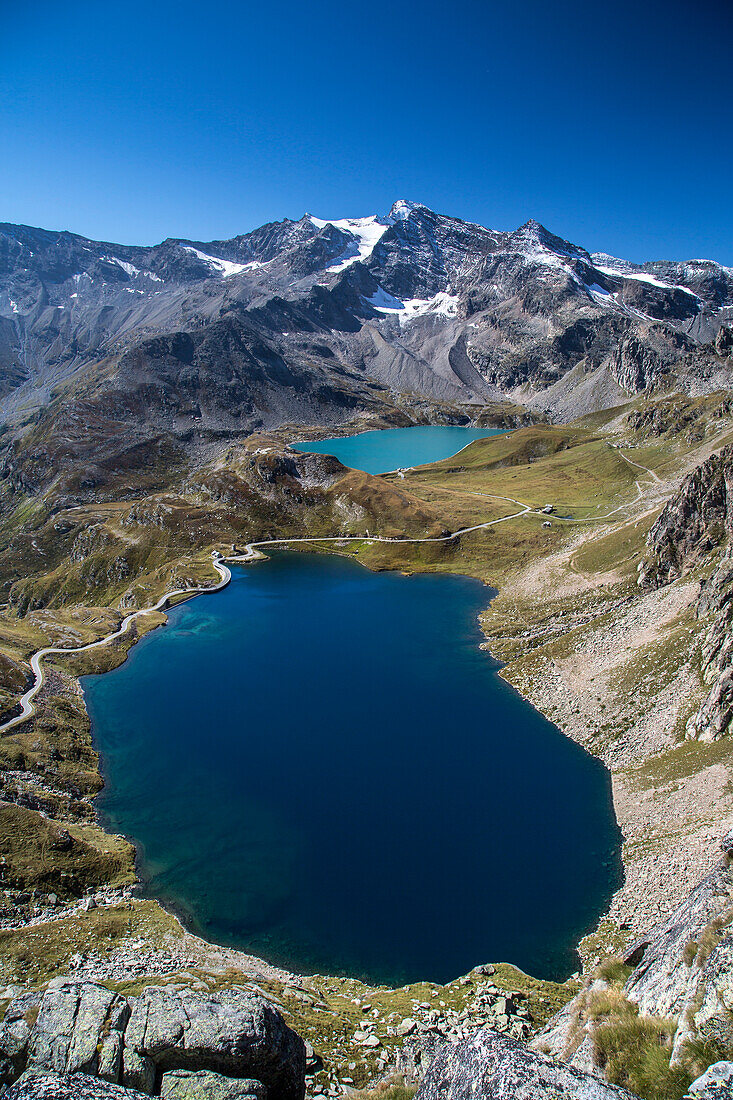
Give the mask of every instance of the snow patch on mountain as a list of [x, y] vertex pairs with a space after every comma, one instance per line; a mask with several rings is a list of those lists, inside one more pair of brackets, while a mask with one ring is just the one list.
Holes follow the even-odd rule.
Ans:
[[205, 254], [192, 246], [185, 246], [184, 244], [183, 248], [193, 254], [201, 260], [209, 264], [211, 268], [225, 278], [241, 273], [249, 265], [244, 265]]
[[393, 221], [406, 219], [413, 211], [421, 209], [425, 210], [427, 209], [422, 203], [402, 199], [395, 202], [392, 207], [390, 213], [390, 219]]
[[[104, 262], [117, 265], [131, 278], [140, 276], [148, 278], [153, 281], [159, 282], [163, 281], [157, 275], [149, 271], [142, 271], [130, 262], [121, 260], [117, 257], [104, 255], [101, 258]], [[73, 277], [78, 281], [79, 275]]]
[[637, 280], [661, 288], [669, 290], [674, 289], [682, 291], [697, 299], [699, 297], [694, 292], [687, 287], [682, 285], [674, 285], [663, 281], [645, 272], [618, 269], [604, 265], [596, 264], [596, 269], [602, 273], [611, 276]]
[[418, 317], [429, 315], [447, 317], [456, 317], [460, 298], [441, 291], [429, 299], [407, 299], [403, 301], [391, 295], [380, 286], [375, 294], [365, 300], [378, 311], [387, 314], [393, 314], [399, 317], [400, 325], [406, 324]]
[[387, 312], [396, 312], [404, 310], [405, 306], [404, 302], [385, 291], [380, 285], [375, 294], [364, 300], [369, 304], [380, 311]]
[[376, 215], [364, 218], [332, 220], [321, 220], [309, 215], [310, 222], [317, 228], [324, 229], [328, 224], [352, 234], [357, 240], [329, 265], [330, 271], [341, 271], [355, 262], [367, 259], [388, 227], [388, 222], [380, 220]]
[[141, 274], [140, 270], [132, 264], [114, 257], [103, 256], [102, 259], [108, 263], [113, 263], [118, 266], [131, 278]]

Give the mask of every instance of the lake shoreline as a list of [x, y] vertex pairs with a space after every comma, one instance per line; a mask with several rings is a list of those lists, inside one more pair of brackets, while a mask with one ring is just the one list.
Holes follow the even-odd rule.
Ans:
[[[203, 920], [204, 914], [201, 912], [197, 913], [196, 922], [195, 924], [186, 919], [186, 912], [190, 905], [190, 902], [185, 896], [181, 906], [173, 906], [173, 911], [184, 926], [192, 930], [194, 934], [200, 935], [200, 929], [206, 925], [207, 921]], [[150, 875], [144, 871], [138, 861], [139, 877], [142, 884], [142, 889], [146, 897], [156, 896], [155, 885], [150, 883]], [[480, 626], [480, 614], [485, 610], [486, 606], [485, 598], [479, 595], [479, 601], [475, 615], [471, 617], [477, 634], [477, 648], [481, 647], [482, 636], [479, 632]], [[603, 909], [598, 909], [593, 917], [589, 920], [589, 924], [584, 927], [581, 933], [574, 933], [572, 937], [568, 942], [574, 948], [576, 944], [578, 935], [583, 933], [591, 927], [602, 913]], [[610, 823], [609, 827], [615, 828], [615, 824], [613, 816], [613, 806], [609, 795], [607, 804], [608, 810], [602, 812], [610, 814]], [[361, 562], [349, 555], [344, 555], [343, 558], [353, 564], [365, 566], [366, 563]], [[557, 749], [552, 747], [552, 742], [545, 741], [545, 751], [552, 753], [556, 753]], [[231, 556], [225, 560], [231, 566], [239, 564], [236, 556]], [[577, 964], [574, 966], [568, 964], [567, 969], [563, 968], [563, 974], [567, 975], [577, 968]], [[277, 540], [278, 549], [287, 549], [287, 540]], [[515, 694], [518, 700], [520, 697], [509, 684], [505, 687], [513, 697]], [[475, 953], [480, 957], [472, 959], [474, 963], [482, 961], [481, 956], [485, 953], [480, 950]], [[498, 671], [497, 662], [492, 659], [490, 663], [493, 668], [493, 672], [498, 675]], [[108, 770], [105, 763], [104, 767], [105, 777], [107, 784], [111, 783]], [[540, 973], [552, 973], [557, 977], [557, 971], [553, 969], [550, 971], [544, 970], [540, 965], [539, 970]], [[515, 958], [522, 957], [513, 954], [504, 952], [501, 957]], [[215, 933], [211, 933], [213, 940], [221, 945], [222, 941], [221, 937], [217, 937]], [[362, 973], [364, 971], [358, 970], [340, 970], [337, 972], [350, 973]], [[489, 599], [494, 598], [497, 589], [489, 589]], [[485, 581], [479, 581], [482, 591], [489, 587]], [[103, 745], [100, 746], [95, 737], [95, 745], [102, 750], [103, 760], [105, 754]], [[230, 945], [236, 942], [236, 936], [231, 940], [227, 939], [222, 942]], [[533, 967], [531, 964], [528, 968], [533, 972], [538, 971], [538, 965], [536, 962]], [[554, 943], [554, 940], [548, 940], [548, 951], [555, 950], [549, 945]], [[472, 585], [477, 583], [477, 578], [467, 578]], [[559, 738], [563, 732], [552, 726]], [[545, 737], [545, 735], [540, 726], [540, 731], [535, 735]], [[239, 555], [248, 561], [253, 560], [247, 555]], [[175, 892], [176, 886], [166, 886], [166, 889], [171, 889]], [[243, 947], [245, 952], [253, 950], [245, 945]], [[454, 970], [450, 969], [442, 972], [452, 974]], [[564, 856], [565, 859], [571, 858], [574, 862], [575, 856]], [[368, 565], [366, 569], [370, 572], [375, 572]], [[415, 974], [424, 972], [421, 970], [413, 971]], [[527, 969], [527, 963], [522, 963], [523, 968]], [[324, 555], [320, 553], [316, 556], [320, 559]], [[532, 707], [532, 712], [537, 713], [536, 708]], [[169, 908], [165, 901], [160, 903]], [[455, 576], [460, 577], [465, 575], [458, 573]], [[604, 783], [604, 790], [608, 789], [606, 783]], [[526, 705], [525, 700], [522, 700], [522, 706]], [[338, 556], [342, 558], [342, 555], [337, 552]], [[595, 803], [600, 806], [602, 804], [597, 802]], [[582, 785], [578, 788], [582, 791]], [[123, 828], [123, 834], [127, 831]], [[561, 755], [560, 759], [565, 759]], [[282, 962], [277, 965], [283, 965]], [[431, 614], [428, 610], [426, 613]], [[241, 948], [232, 948], [235, 949], [243, 949]], [[255, 549], [252, 546], [251, 550]], [[107, 824], [108, 829], [110, 824]]]
[[[219, 560], [223, 563], [239, 564], [254, 560], [261, 554], [255, 547], [264, 546], [276, 546], [285, 550], [290, 545], [302, 542], [327, 544], [340, 542], [371, 541], [409, 543], [417, 543], [426, 541], [435, 542], [447, 541], [456, 537], [467, 530], [472, 530], [502, 522], [515, 516], [507, 516], [495, 521], [454, 532], [448, 535], [432, 539], [423, 539], [411, 537], [392, 539], [371, 538], [366, 540], [359, 536], [318, 536], [304, 540], [289, 538], [262, 540], [248, 545], [245, 555], [233, 555], [226, 558], [222, 556]], [[224, 585], [219, 586], [200, 586], [182, 595], [182, 599], [192, 599], [195, 595], [211, 593]], [[541, 705], [537, 705], [537, 700], [520, 691], [519, 693], [538, 713], [548, 717]], [[560, 733], [571, 740], [577, 740], [565, 729], [557, 723], [553, 722]], [[81, 649], [92, 648], [96, 645], [104, 645], [108, 639], [104, 638]], [[168, 593], [162, 599], [163, 604], [176, 593]], [[515, 515], [522, 515], [533, 510], [527, 507], [524, 511]], [[369, 434], [373, 429], [368, 429], [356, 435]], [[142, 615], [152, 609], [142, 609], [137, 614]], [[454, 572], [458, 575], [465, 575], [458, 567]], [[340, 552], [328, 546], [328, 552]], [[370, 568], [369, 564], [360, 560], [360, 564]], [[431, 570], [424, 565], [420, 568], [424, 571]], [[616, 805], [615, 800], [611, 803], [615, 811]], [[352, 558], [352, 555], [347, 554], [343, 556]], [[461, 450], [471, 445], [469, 442]], [[488, 581], [481, 582], [488, 586]], [[154, 606], [160, 605], [161, 601]], [[326, 550], [325, 546], [321, 549]]]
[[[336, 436], [332, 435], [312, 440], [296, 440], [288, 443], [287, 447], [297, 453], [316, 454], [327, 454], [338, 459], [345, 467], [362, 470], [374, 476], [402, 475], [407, 471], [439, 461], [446, 461], [460, 454], [478, 440], [509, 433], [512, 428], [478, 428], [472, 425], [424, 425], [405, 428], [393, 428], [381, 429], [367, 428], [360, 432]], [[422, 460], [399, 465], [387, 470], [368, 469], [362, 466], [350, 466], [349, 453], [353, 448], [347, 448], [347, 456], [343, 457], [343, 442], [353, 440], [358, 440], [365, 436], [388, 435], [396, 436], [416, 432], [430, 433], [455, 430], [476, 432], [473, 438], [455, 451], [417, 456]], [[333, 452], [321, 450], [319, 446], [325, 443], [334, 443]], [[313, 444], [319, 445], [312, 449]]]
[[[332, 543], [354, 541], [369, 541], [357, 537], [333, 536], [327, 539], [321, 538], [301, 540], [288, 538], [269, 540], [262, 540], [258, 543], [248, 544], [243, 554], [225, 556], [212, 553], [212, 564], [220, 574], [221, 580], [218, 584], [210, 586], [201, 586], [183, 591], [179, 589], [165, 593], [152, 607], [141, 609], [126, 618], [129, 626], [135, 619], [157, 610], [164, 612], [203, 595], [209, 595], [221, 591], [231, 583], [232, 575], [229, 566], [250, 564], [259, 560], [266, 560], [267, 556], [258, 547], [266, 545], [287, 552], [291, 544], [302, 544], [288, 551], [292, 553], [299, 549], [306, 550], [302, 543]], [[175, 905], [169, 905], [150, 895], [166, 911], [175, 917], [187, 934], [213, 946], [241, 953], [241, 949], [225, 945], [201, 936], [197, 931], [189, 929], [184, 913]], [[66, 652], [72, 654], [103, 646], [112, 639], [119, 639], [122, 644], [126, 646], [126, 657], [139, 637], [121, 635], [121, 627], [106, 636], [77, 650], [54, 651], [55, 654]], [[355, 562], [370, 571], [375, 571], [370, 564], [341, 551], [334, 546], [326, 545], [315, 549], [318, 554], [334, 554]], [[539, 714], [548, 717], [532, 698], [517, 690], [515, 686], [506, 680], [509, 687], [514, 691]], [[501, 593], [484, 580], [479, 582], [493, 592], [488, 604], [477, 615], [479, 626], [481, 626], [481, 616], [490, 607], [492, 601]], [[139, 851], [138, 843], [134, 839], [119, 833], [113, 833], [108, 822], [100, 821], [104, 830], [115, 835], [122, 835]], [[550, 719], [554, 727], [565, 737], [575, 741], [560, 725]], [[396, 541], [410, 543], [424, 541], [410, 538], [398, 540], [377, 540], [387, 542]], [[142, 895], [143, 880], [140, 876], [135, 890]], [[11, 722], [16, 723], [31, 715], [17, 717]], [[611, 798], [611, 809], [615, 813], [615, 800]], [[453, 575], [467, 576], [457, 569]], [[273, 965], [263, 958], [262, 962], [269, 966]], [[497, 668], [497, 675], [502, 675], [501, 668]], [[480, 648], [486, 648], [484, 643], [479, 643]], [[179, 597], [174, 604], [168, 602]], [[167, 617], [161, 625], [167, 625]], [[42, 682], [37, 685], [39, 691], [42, 686]], [[469, 578], [474, 581], [479, 578]], [[456, 537], [452, 535], [446, 538]], [[602, 913], [600, 919], [604, 919]]]

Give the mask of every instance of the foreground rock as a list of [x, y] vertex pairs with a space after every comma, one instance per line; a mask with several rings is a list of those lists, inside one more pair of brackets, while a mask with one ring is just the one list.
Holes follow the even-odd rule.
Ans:
[[207, 1070], [197, 1071], [177, 1070], [163, 1075], [160, 1094], [163, 1100], [266, 1100], [267, 1090], [260, 1082], [252, 1079], [232, 1079]]
[[59, 981], [42, 994], [24, 994], [9, 1004], [0, 1032], [0, 1063], [5, 1082], [13, 1081], [25, 1069], [39, 1073], [86, 1074], [148, 1094], [156, 1093], [162, 1084], [171, 1100], [281, 1100], [302, 1100], [305, 1089], [305, 1045], [264, 997], [246, 990], [226, 990], [215, 993], [175, 988], [147, 988], [133, 1003], [95, 983]]
[[632, 1100], [632, 1094], [623, 1089], [605, 1083], [590, 1075], [534, 1052], [518, 1041], [486, 1029], [460, 1045], [447, 1047], [438, 1054], [430, 1066], [416, 1094], [416, 1100], [567, 1100]]
[[5, 1094], [4, 1100], [140, 1100], [140, 1094], [104, 1081], [98, 1078], [82, 1074], [68, 1075], [26, 1073]]
[[397, 1057], [396, 1071], [410, 1085], [417, 1085], [423, 1078], [431, 1065], [437, 1057], [441, 1053], [450, 1045], [450, 1040], [435, 1029], [429, 1029], [404, 1038]]
[[278, 1012], [262, 997], [253, 993], [226, 990], [215, 994], [152, 987], [145, 990], [135, 1003], [125, 1034], [123, 1084], [138, 1088], [151, 1063], [156, 1071], [209, 1069], [227, 1075], [254, 1078], [266, 1085], [273, 1100], [301, 1100], [304, 1093], [305, 1067], [305, 1046], [301, 1038], [287, 1027]]
[[728, 1061], [720, 1061], [711, 1066], [695, 1081], [691, 1085], [684, 1100], [733, 1100], [733, 1063]]
[[124, 1028], [130, 1017], [130, 1006], [124, 998], [92, 982], [79, 985], [67, 985], [46, 992], [41, 1001], [37, 1018], [29, 1036], [27, 1051], [27, 1067], [66, 1073], [81, 1072], [95, 1074], [112, 1082], [118, 1081], [122, 1053]]

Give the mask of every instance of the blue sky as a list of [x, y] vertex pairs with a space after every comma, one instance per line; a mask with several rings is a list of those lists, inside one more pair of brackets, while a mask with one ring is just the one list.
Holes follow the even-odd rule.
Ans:
[[0, 44], [0, 218], [129, 243], [151, 243], [170, 235], [206, 239], [232, 236], [271, 220], [311, 213], [330, 218], [385, 212], [397, 197], [413, 198], [441, 211], [505, 230], [533, 217], [576, 243], [636, 260], [706, 256], [733, 265], [733, 98], [730, 93], [733, 8], [731, 0], [645, 0], [581, 3], [576, 0], [524, 0], [499, 4], [491, 0], [405, 0], [393, 6], [330, 0], [237, 0], [152, 0], [110, 4], [80, 0], [28, 0], [27, 4], [3, 5]]

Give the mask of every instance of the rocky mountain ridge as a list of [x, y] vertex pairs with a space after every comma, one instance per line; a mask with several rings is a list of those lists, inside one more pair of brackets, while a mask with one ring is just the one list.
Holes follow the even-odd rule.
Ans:
[[[168, 240], [151, 247], [122, 245], [5, 223], [0, 226], [0, 383], [5, 415], [16, 425], [62, 392], [67, 403], [92, 387], [102, 403], [126, 402], [133, 407], [145, 395], [172, 391], [161, 371], [169, 361], [175, 373], [174, 406], [189, 430], [219, 424], [229, 430], [275, 425], [289, 419], [310, 422], [338, 421], [381, 397], [379, 391], [417, 394], [470, 407], [506, 397], [562, 419], [620, 402], [649, 385], [706, 385], [700, 368], [678, 376], [677, 364], [714, 342], [727, 379], [730, 350], [718, 334], [733, 314], [733, 270], [711, 261], [632, 263], [573, 246], [532, 220], [513, 232], [489, 230], [402, 200], [386, 216], [326, 221], [309, 216], [270, 224], [227, 241]], [[154, 404], [149, 414], [159, 427], [168, 427], [167, 410]]]

